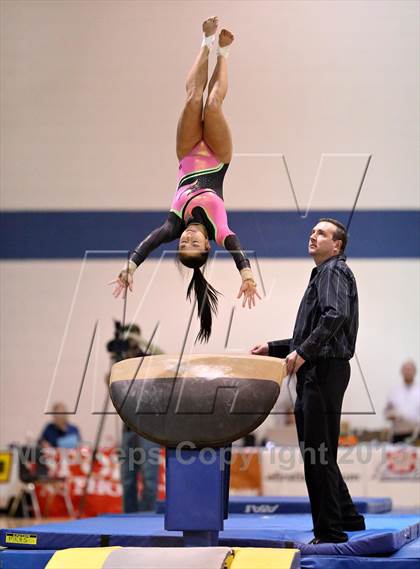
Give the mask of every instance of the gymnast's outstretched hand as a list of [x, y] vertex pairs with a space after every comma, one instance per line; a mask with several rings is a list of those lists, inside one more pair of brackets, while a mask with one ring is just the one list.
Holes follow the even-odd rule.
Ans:
[[237, 297], [239, 299], [243, 295], [242, 307], [245, 307], [247, 303], [250, 310], [255, 305], [255, 297], [258, 297], [261, 301], [261, 297], [257, 291], [255, 280], [254, 282], [251, 278], [243, 281]]
[[127, 269], [123, 269], [119, 274], [117, 278], [109, 283], [110, 285], [115, 284], [115, 286], [112, 294], [116, 298], [120, 297], [121, 292], [123, 293], [122, 298], [125, 299], [127, 292], [127, 287], [132, 293], [133, 289], [133, 274]]

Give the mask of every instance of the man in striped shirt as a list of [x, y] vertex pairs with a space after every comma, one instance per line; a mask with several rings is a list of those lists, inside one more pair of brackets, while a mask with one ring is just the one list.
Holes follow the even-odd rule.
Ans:
[[345, 532], [365, 529], [364, 519], [356, 510], [337, 464], [337, 452], [342, 402], [350, 377], [349, 361], [354, 354], [358, 325], [358, 297], [355, 279], [352, 272], [346, 263], [344, 252], [347, 242], [347, 230], [339, 221], [329, 218], [322, 218], [313, 228], [309, 238], [308, 251], [315, 261], [308, 285], [301, 302], [297, 316], [292, 338], [257, 345], [250, 351], [256, 355], [268, 355], [285, 359], [289, 375], [297, 373], [295, 413], [298, 438], [304, 462], [305, 478], [311, 505], [315, 537], [312, 543], [341, 542], [347, 541], [348, 537]]

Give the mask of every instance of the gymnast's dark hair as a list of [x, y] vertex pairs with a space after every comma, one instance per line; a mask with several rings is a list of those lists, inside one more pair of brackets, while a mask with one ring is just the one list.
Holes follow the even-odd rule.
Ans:
[[340, 253], [344, 252], [347, 244], [348, 238], [348, 234], [347, 229], [344, 224], [332, 218], [325, 217], [319, 219], [319, 222], [328, 222], [335, 225], [336, 229], [333, 236], [334, 241], [340, 240], [341, 244]]
[[200, 255], [194, 256], [188, 256], [179, 251], [178, 260], [184, 265], [193, 269], [193, 275], [187, 290], [187, 298], [190, 299], [194, 289], [197, 306], [198, 315], [200, 319], [200, 329], [195, 342], [207, 343], [211, 335], [212, 323], [212, 316], [217, 313], [218, 301], [218, 291], [207, 282], [200, 268], [206, 263], [208, 256], [207, 250]]

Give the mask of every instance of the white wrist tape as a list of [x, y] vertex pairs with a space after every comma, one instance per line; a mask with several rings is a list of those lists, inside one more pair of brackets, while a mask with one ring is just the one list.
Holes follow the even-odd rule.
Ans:
[[209, 36], [205, 36], [203, 33], [203, 37], [201, 47], [207, 46], [210, 51], [212, 49], [215, 39], [216, 35], [214, 34]]
[[251, 280], [254, 281], [253, 274], [251, 268], [246, 267], [246, 268], [241, 269], [240, 272], [242, 280], [243, 281], [247, 280]]
[[133, 274], [138, 267], [133, 261], [129, 260], [127, 264], [124, 265], [123, 270], [126, 271], [130, 272], [128, 273]]
[[217, 56], [223, 56], [227, 59], [228, 58], [230, 45], [222, 47], [218, 46], [217, 49]]

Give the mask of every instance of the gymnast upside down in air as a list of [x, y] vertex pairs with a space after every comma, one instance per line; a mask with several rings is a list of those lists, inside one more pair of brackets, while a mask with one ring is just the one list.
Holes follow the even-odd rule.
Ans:
[[223, 180], [232, 156], [232, 142], [230, 130], [222, 111], [222, 104], [227, 91], [227, 58], [229, 47], [235, 37], [225, 29], [220, 32], [217, 53], [217, 62], [209, 84], [207, 101], [203, 109], [203, 94], [208, 80], [208, 59], [218, 25], [218, 17], [207, 19], [203, 24], [203, 42], [199, 53], [186, 81], [187, 99], [178, 123], [176, 147], [179, 164], [178, 186], [166, 221], [143, 240], [131, 254], [128, 264], [111, 284], [116, 284], [113, 294], [117, 298], [123, 290], [126, 295], [127, 286], [132, 292], [134, 272], [150, 253], [160, 245], [179, 238], [178, 255], [180, 262], [194, 271], [187, 293], [189, 299], [193, 289], [196, 295], [201, 326], [197, 339], [206, 342], [210, 337], [213, 313], [217, 312], [217, 292], [206, 280], [200, 268], [206, 263], [210, 249], [209, 241], [213, 240], [230, 252], [241, 275], [242, 283], [238, 296], [243, 296], [243, 306], [247, 305], [251, 308], [255, 303], [255, 297], [261, 298], [258, 293], [249, 262], [236, 235], [228, 226], [223, 197]]

